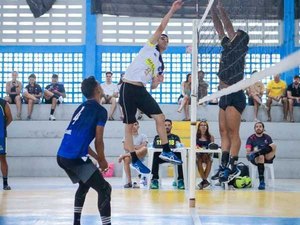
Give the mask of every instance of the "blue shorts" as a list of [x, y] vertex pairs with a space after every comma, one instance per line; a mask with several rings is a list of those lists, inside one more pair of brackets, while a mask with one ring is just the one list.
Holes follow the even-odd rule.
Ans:
[[6, 138], [4, 137], [5, 138], [1, 137], [0, 140], [0, 155], [6, 155]]

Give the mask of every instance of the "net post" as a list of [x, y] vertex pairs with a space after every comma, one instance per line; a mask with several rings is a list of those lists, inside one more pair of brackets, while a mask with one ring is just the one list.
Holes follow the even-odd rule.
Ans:
[[198, 20], [193, 20], [193, 30], [192, 53], [192, 87], [191, 94], [192, 92], [191, 99], [191, 130], [190, 145], [191, 147], [189, 151], [189, 160], [188, 164], [189, 168], [188, 170], [189, 174], [188, 173], [189, 181], [189, 207], [194, 208], [196, 204], [195, 193], [195, 172], [196, 166], [195, 168], [196, 156], [195, 152], [196, 144], [196, 128], [197, 116], [197, 112], [198, 78], [198, 25]]

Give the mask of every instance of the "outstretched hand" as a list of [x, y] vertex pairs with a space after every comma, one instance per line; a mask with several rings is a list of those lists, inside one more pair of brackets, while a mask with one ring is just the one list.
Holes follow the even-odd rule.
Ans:
[[184, 3], [182, 0], [177, 0], [173, 2], [171, 9], [174, 14], [177, 10], [181, 9], [181, 8]]

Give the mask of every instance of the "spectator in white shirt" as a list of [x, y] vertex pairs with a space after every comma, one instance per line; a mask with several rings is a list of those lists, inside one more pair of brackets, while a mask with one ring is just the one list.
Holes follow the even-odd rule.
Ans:
[[104, 94], [101, 99], [101, 104], [111, 104], [110, 110], [109, 111], [108, 120], [114, 120], [113, 115], [115, 111], [116, 107], [116, 100], [118, 97], [118, 93], [119, 93], [118, 89], [118, 85], [114, 83], [112, 83], [112, 72], [106, 72], [106, 79], [105, 83], [102, 83], [101, 86], [103, 90]]

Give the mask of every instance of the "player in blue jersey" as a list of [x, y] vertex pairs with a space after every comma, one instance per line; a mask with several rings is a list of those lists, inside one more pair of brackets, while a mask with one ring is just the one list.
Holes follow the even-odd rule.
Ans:
[[8, 173], [8, 165], [6, 159], [6, 141], [7, 131], [6, 129], [8, 125], [12, 122], [12, 116], [9, 105], [4, 99], [0, 98], [0, 157], [1, 169], [3, 180], [3, 190], [11, 190], [10, 185], [9, 187], [7, 179]]
[[[79, 183], [78, 189], [75, 195], [74, 212], [74, 225], [80, 225], [81, 212], [83, 207], [86, 195], [90, 188], [93, 188], [98, 194], [98, 208], [103, 225], [111, 225], [111, 186], [102, 176], [101, 171], [107, 171], [108, 165], [104, 153], [104, 146], [103, 137], [104, 129], [107, 119], [107, 112], [105, 108], [100, 105], [100, 98], [103, 92], [99, 84], [94, 77], [88, 77], [82, 81], [81, 90], [87, 100], [78, 107], [74, 113], [62, 141], [57, 154], [57, 161], [60, 167], [64, 169], [74, 184], [75, 183]], [[89, 155], [96, 159], [99, 165], [99, 169], [95, 166], [89, 157]], [[89, 146], [95, 137], [95, 153]]]
[[149, 81], [151, 82], [151, 89], [157, 88], [164, 79], [163, 70], [164, 72], [164, 65], [161, 54], [167, 48], [169, 40], [167, 35], [162, 34], [173, 14], [181, 8], [183, 4], [183, 0], [175, 0], [168, 13], [164, 17], [155, 32], [152, 36], [140, 51], [136, 57], [127, 69], [123, 78], [123, 83], [120, 89], [120, 97], [119, 102], [122, 108], [124, 115], [123, 121], [125, 124], [125, 137], [124, 148], [131, 153], [132, 164], [140, 173], [150, 173], [150, 171], [138, 158], [134, 149], [132, 134], [133, 125], [137, 121], [135, 116], [138, 108], [147, 116], [154, 119], [156, 123], [156, 129], [162, 141], [162, 145], [163, 151], [159, 157], [164, 160], [177, 164], [182, 164], [182, 162], [171, 150], [168, 141], [166, 130], [164, 126], [165, 117], [158, 104], [146, 89], [146, 86]]

